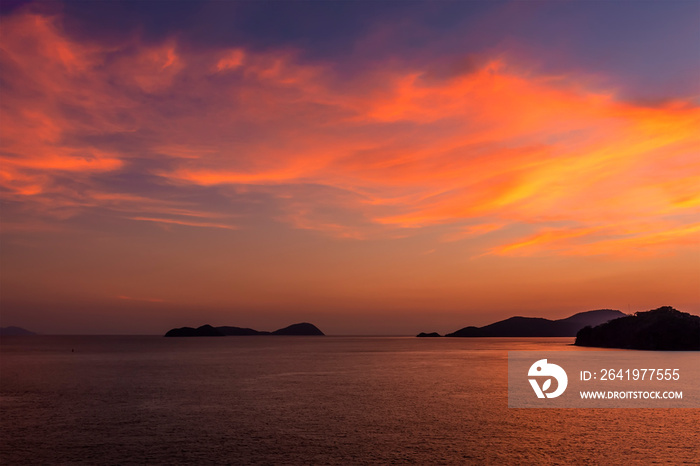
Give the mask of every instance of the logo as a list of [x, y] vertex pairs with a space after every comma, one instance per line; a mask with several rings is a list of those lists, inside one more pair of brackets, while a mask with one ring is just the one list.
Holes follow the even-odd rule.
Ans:
[[[548, 377], [544, 381], [541, 388], [537, 379], [530, 378], [529, 381], [538, 398], [555, 398], [563, 394], [566, 389], [568, 382], [568, 378], [566, 372], [559, 365], [548, 363], [546, 359], [542, 359], [535, 362], [530, 368], [528, 374], [529, 377]], [[556, 390], [551, 392], [547, 392], [551, 387], [552, 378], [556, 379], [557, 383]]]

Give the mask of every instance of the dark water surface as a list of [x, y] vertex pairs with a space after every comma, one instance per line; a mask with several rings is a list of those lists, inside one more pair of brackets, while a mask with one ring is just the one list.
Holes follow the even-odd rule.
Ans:
[[572, 338], [512, 339], [428, 339], [389, 337], [270, 337], [172, 338], [133, 336], [3, 337], [0, 341], [0, 403], [2, 428], [0, 464], [86, 463], [119, 464], [143, 463], [326, 464], [390, 463], [439, 464], [472, 463], [519, 464], [527, 463], [598, 464], [700, 463], [700, 409], [508, 409], [507, 404], [507, 350], [587, 350], [571, 347]]

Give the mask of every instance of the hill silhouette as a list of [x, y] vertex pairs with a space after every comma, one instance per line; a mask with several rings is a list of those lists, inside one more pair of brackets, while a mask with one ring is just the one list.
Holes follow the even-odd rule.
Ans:
[[272, 332], [272, 335], [286, 335], [319, 336], [324, 336], [323, 332], [312, 324], [308, 323], [297, 323], [289, 326]]
[[229, 326], [221, 326], [215, 328], [226, 336], [245, 336], [264, 335], [268, 335], [272, 332], [260, 331], [254, 330], [254, 329]]
[[604, 309], [578, 313], [564, 319], [554, 320], [542, 318], [516, 316], [482, 327], [469, 326], [444, 336], [448, 337], [574, 337], [582, 327], [598, 325], [611, 320], [626, 316], [627, 315], [617, 310]]
[[20, 327], [12, 326], [6, 327], [0, 327], [0, 336], [23, 336], [36, 335], [36, 333], [30, 331]]
[[172, 329], [165, 334], [166, 337], [188, 337], [211, 336], [226, 336], [221, 331], [211, 326], [211, 325], [206, 324], [197, 328], [187, 327]]
[[594, 347], [675, 351], [700, 350], [700, 317], [679, 311], [669, 306], [665, 306], [657, 309], [644, 312], [640, 312], [593, 327], [589, 326], [583, 328], [577, 333], [575, 345], [579, 346]]
[[229, 326], [212, 327], [211, 325], [204, 325], [197, 328], [187, 327], [176, 328], [168, 331], [165, 335], [167, 337], [187, 337], [210, 336], [251, 336], [268, 335], [291, 336], [322, 336], [325, 334], [314, 325], [309, 323], [298, 323], [277, 330], [273, 332], [259, 331], [253, 329]]

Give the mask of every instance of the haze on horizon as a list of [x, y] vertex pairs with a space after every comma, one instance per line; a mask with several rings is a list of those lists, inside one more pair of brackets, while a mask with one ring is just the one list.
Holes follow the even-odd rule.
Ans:
[[161, 334], [170, 328], [208, 323], [271, 330], [302, 321], [312, 322], [328, 334], [411, 334], [487, 324], [514, 315], [560, 318], [582, 311], [605, 308], [631, 312], [669, 305], [687, 313], [700, 314], [700, 2], [661, 2], [85, 2], [63, 3], [3, 2], [0, 33], [0, 324], [21, 326], [40, 333]]

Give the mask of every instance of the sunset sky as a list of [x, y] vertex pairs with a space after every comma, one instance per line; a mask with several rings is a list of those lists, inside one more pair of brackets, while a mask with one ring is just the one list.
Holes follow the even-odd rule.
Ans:
[[213, 324], [270, 330], [308, 320], [328, 334], [412, 334], [422, 331], [450, 331], [518, 315], [559, 318], [590, 309], [609, 308], [632, 312], [667, 305], [700, 315], [700, 1], [672, 1], [362, 2], [143, 2], [3, 3], [0, 24], [0, 69], [1, 323], [45, 333], [160, 334], [173, 327]]

